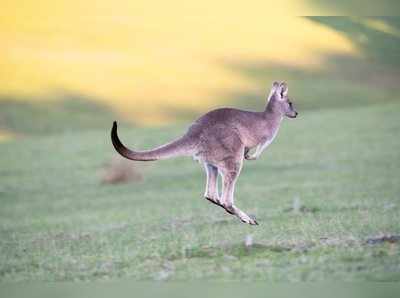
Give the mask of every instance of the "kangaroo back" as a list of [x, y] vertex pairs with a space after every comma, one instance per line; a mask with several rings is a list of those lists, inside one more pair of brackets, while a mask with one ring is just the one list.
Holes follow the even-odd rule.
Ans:
[[151, 150], [139, 151], [134, 151], [130, 149], [123, 145], [118, 136], [117, 131], [117, 124], [115, 120], [111, 132], [111, 139], [114, 147], [119, 154], [126, 158], [131, 160], [142, 161], [152, 161], [161, 159], [165, 159], [178, 156], [191, 155], [192, 146], [190, 140], [186, 135], [176, 140], [169, 143], [163, 145]]

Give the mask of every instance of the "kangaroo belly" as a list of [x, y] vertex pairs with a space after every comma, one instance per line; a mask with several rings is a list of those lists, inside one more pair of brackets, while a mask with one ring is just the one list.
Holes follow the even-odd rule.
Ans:
[[231, 156], [238, 156], [243, 153], [244, 145], [237, 131], [233, 128], [226, 127], [225, 125], [217, 125], [203, 131], [199, 138], [199, 142], [198, 143], [194, 154], [193, 155], [194, 159], [199, 160], [215, 163], [225, 159]]

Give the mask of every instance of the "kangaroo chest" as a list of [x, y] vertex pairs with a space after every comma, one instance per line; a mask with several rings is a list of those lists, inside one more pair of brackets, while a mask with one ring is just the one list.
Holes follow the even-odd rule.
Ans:
[[261, 139], [258, 145], [262, 147], [263, 149], [270, 145], [271, 144], [278, 133], [279, 129], [279, 126], [278, 126], [271, 131], [265, 136]]

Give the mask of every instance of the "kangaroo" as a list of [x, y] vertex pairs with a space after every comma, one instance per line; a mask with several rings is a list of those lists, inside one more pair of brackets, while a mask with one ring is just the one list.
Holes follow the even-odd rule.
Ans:
[[[298, 114], [288, 96], [288, 85], [284, 82], [274, 82], [268, 97], [265, 110], [261, 112], [248, 111], [231, 108], [223, 108], [210, 111], [196, 120], [182, 137], [152, 150], [140, 151], [134, 151], [129, 149], [122, 144], [117, 134], [117, 124], [114, 120], [111, 135], [112, 143], [117, 152], [127, 159], [141, 161], [152, 161], [180, 156], [191, 156], [204, 165], [207, 179], [204, 197], [209, 201], [223, 208], [227, 212], [237, 217], [243, 222], [252, 225], [258, 225], [257, 221], [238, 208], [234, 203], [234, 194], [235, 184], [242, 169], [243, 159], [250, 160], [256, 160], [267, 146], [269, 146], [277, 134], [283, 117], [295, 118]], [[222, 191], [220, 197], [217, 184], [218, 175], [222, 176]], [[255, 148], [254, 153], [250, 154], [251, 148]]]

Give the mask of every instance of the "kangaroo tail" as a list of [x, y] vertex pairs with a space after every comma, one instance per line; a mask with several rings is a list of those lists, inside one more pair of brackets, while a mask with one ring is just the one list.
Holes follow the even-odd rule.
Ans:
[[117, 131], [117, 122], [114, 120], [113, 125], [111, 132], [111, 139], [114, 147], [117, 152], [124, 157], [131, 160], [142, 161], [152, 161], [161, 159], [165, 159], [177, 156], [190, 155], [190, 143], [186, 137], [184, 136], [176, 140], [156, 148], [152, 150], [140, 151], [134, 151], [129, 149], [123, 145], [118, 136]]

